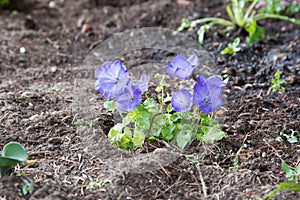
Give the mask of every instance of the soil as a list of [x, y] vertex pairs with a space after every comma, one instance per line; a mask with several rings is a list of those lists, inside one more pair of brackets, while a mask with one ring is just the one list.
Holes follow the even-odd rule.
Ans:
[[[210, 53], [220, 73], [229, 75], [230, 80], [225, 90], [226, 96], [226, 109], [224, 117], [223, 129], [227, 134], [227, 138], [215, 144], [207, 144], [194, 141], [183, 154], [194, 155], [194, 160], [181, 155], [171, 158], [171, 162], [151, 171], [128, 167], [118, 171], [114, 162], [107, 163], [107, 157], [119, 155], [128, 156], [127, 154], [115, 154], [116, 149], [103, 149], [107, 146], [108, 140], [97, 140], [115, 123], [111, 114], [100, 109], [95, 124], [87, 123], [82, 130], [75, 123], [77, 115], [72, 110], [76, 77], [86, 55], [103, 40], [115, 33], [134, 28], [149, 27], [161, 27], [175, 30], [180, 24], [182, 17], [195, 18], [217, 16], [227, 17], [225, 11], [226, 1], [216, 0], [207, 1], [201, 0], [192, 1], [184, 0], [125, 0], [91, 0], [73, 1], [65, 0], [45, 1], [16, 1], [10, 7], [0, 9], [0, 130], [0, 147], [11, 141], [20, 142], [29, 152], [31, 164], [21, 164], [14, 168], [12, 176], [6, 176], [0, 180], [0, 199], [254, 199], [270, 192], [282, 181], [288, 181], [281, 167], [282, 160], [294, 167], [300, 163], [300, 145], [299, 141], [300, 121], [300, 26], [276, 20], [267, 20], [260, 22], [266, 29], [267, 37], [252, 45], [246, 45], [246, 37], [243, 31], [238, 30], [228, 37], [221, 33], [217, 34], [212, 31], [206, 35], [206, 42], [203, 47]], [[285, 92], [274, 93], [269, 90], [272, 78], [277, 70], [281, 70], [287, 83]], [[241, 41], [241, 51], [234, 57], [220, 55], [220, 51], [239, 34]], [[23, 195], [21, 190], [22, 174], [33, 184], [34, 190], [32, 194]], [[300, 192], [285, 191], [277, 195], [275, 199], [300, 199]], [[298, 142], [292, 144], [286, 139], [293, 134], [298, 137]], [[86, 130], [92, 127], [95, 132], [87, 138]], [[164, 56], [163, 51], [151, 56], [156, 59]], [[102, 182], [101, 186], [90, 187], [89, 183]], [[196, 38], [195, 31], [185, 32]], [[137, 159], [143, 152], [135, 152]], [[20, 52], [21, 47], [25, 47], [25, 53]], [[234, 158], [238, 158], [238, 163], [234, 164]], [[300, 18], [299, 14], [293, 17]]]

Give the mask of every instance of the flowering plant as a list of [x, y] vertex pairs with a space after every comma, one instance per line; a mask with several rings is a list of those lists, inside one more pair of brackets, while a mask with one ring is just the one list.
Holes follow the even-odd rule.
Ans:
[[[213, 117], [212, 113], [223, 105], [222, 93], [222, 89], [226, 84], [227, 80], [223, 81], [220, 77], [215, 75], [207, 78], [200, 75], [193, 87], [193, 94], [186, 88], [175, 91], [171, 96], [166, 90], [167, 83], [165, 79], [165, 75], [156, 74], [155, 79], [159, 80], [159, 85], [154, 89], [157, 94], [157, 98], [149, 98], [147, 93], [155, 91], [148, 91], [148, 86], [150, 79], [147, 75], [143, 74], [139, 80], [134, 80], [130, 77], [126, 68], [119, 60], [105, 62], [102, 67], [96, 69], [95, 74], [96, 81], [95, 86], [96, 91], [100, 93], [106, 98], [111, 100], [105, 102], [104, 107], [109, 111], [113, 111], [118, 110], [123, 120], [110, 129], [108, 136], [109, 140], [123, 150], [132, 150], [143, 145], [145, 140], [152, 141], [165, 141], [177, 145], [180, 149], [184, 149], [187, 145], [196, 138], [201, 141], [212, 142], [219, 140], [225, 137], [225, 133], [221, 131], [218, 122]], [[185, 80], [188, 80], [195, 68], [201, 64], [196, 54], [187, 59], [178, 54], [173, 60], [171, 64], [166, 65], [166, 71], [170, 76]]]
[[[230, 0], [231, 4], [226, 7], [226, 10], [230, 20], [225, 19], [216, 17], [212, 17], [194, 20], [192, 22], [185, 18], [182, 19], [182, 24], [176, 31], [181, 31], [188, 28], [192, 28], [202, 23], [209, 23], [200, 27], [197, 32], [198, 36], [198, 39], [201, 44], [204, 42], [204, 33], [211, 28], [216, 25], [221, 25], [226, 27], [226, 32], [231, 31], [239, 27], [246, 30], [249, 35], [248, 39], [248, 43], [252, 44], [254, 42], [260, 39], [265, 37], [265, 29], [256, 23], [261, 20], [269, 18], [273, 18], [288, 21], [300, 25], [300, 20], [292, 18], [282, 15], [278, 13], [269, 12], [269, 10], [264, 8], [265, 5], [266, 7], [266, 3], [259, 0]], [[262, 12], [256, 12], [263, 8]], [[299, 2], [298, 0], [295, 2]]]
[[300, 12], [300, 0], [259, 0], [261, 1], [257, 4], [260, 8], [260, 12], [264, 13], [277, 14], [283, 14], [283, 13], [288, 15], [293, 14]]

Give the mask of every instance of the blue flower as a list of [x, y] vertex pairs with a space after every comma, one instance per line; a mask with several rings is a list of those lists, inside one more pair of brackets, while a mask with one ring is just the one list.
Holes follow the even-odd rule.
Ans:
[[177, 55], [173, 60], [172, 62], [173, 63], [166, 66], [166, 70], [169, 75], [184, 79], [188, 79], [192, 73], [196, 66], [197, 66], [201, 63], [196, 55], [194, 55], [187, 59], [184, 57], [180, 55]]
[[141, 80], [136, 80], [133, 82], [133, 86], [134, 84], [137, 88], [138, 86], [142, 92], [145, 92], [148, 88], [149, 81], [150, 79], [147, 75], [143, 74], [140, 79]]
[[224, 87], [225, 86], [227, 81], [224, 81], [218, 76], [215, 75], [210, 77], [206, 80], [205, 77], [201, 76], [198, 77], [198, 80], [194, 87], [194, 91], [193, 100], [194, 104], [205, 113], [209, 113], [221, 107], [224, 103], [222, 97], [222, 87]]
[[116, 100], [117, 109], [119, 110], [126, 111], [131, 111], [135, 109], [140, 103], [142, 99], [142, 92], [140, 88], [133, 84], [129, 83], [123, 90], [121, 94], [118, 96], [117, 96], [115, 100]]
[[112, 99], [119, 95], [131, 80], [128, 76], [127, 70], [120, 60], [116, 60], [112, 62], [110, 61], [104, 63], [101, 68], [96, 69], [95, 73], [94, 75], [97, 80], [96, 79], [95, 87], [96, 91], [102, 94], [105, 98]]
[[178, 91], [177, 91], [173, 93], [171, 101], [173, 109], [177, 112], [189, 112], [191, 110], [192, 104], [192, 98], [193, 98], [189, 91], [185, 89], [183, 89]]

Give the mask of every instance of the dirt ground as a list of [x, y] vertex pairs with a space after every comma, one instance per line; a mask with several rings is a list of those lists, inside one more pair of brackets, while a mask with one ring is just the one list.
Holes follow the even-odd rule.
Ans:
[[[0, 180], [0, 199], [255, 199], [271, 191], [281, 182], [287, 180], [281, 166], [282, 159], [294, 168], [300, 161], [300, 143], [290, 143], [285, 135], [278, 139], [281, 133], [290, 136], [294, 131], [299, 139], [300, 123], [300, 26], [276, 20], [267, 20], [260, 23], [266, 28], [267, 38], [252, 45], [247, 45], [245, 34], [240, 32], [242, 50], [234, 57], [219, 55], [220, 51], [240, 33], [238, 31], [229, 37], [211, 32], [207, 35], [204, 47], [210, 54], [220, 72], [229, 76], [230, 80], [226, 89], [226, 112], [224, 118], [223, 130], [228, 134], [227, 138], [215, 144], [208, 144], [193, 142], [184, 154], [193, 155], [193, 159], [183, 155], [178, 156], [169, 164], [160, 166], [158, 170], [142, 172], [137, 169], [115, 170], [115, 164], [106, 162], [115, 150], [102, 148], [109, 142], [97, 140], [113, 125], [112, 116], [102, 110], [98, 115], [95, 123], [76, 124], [77, 115], [71, 110], [74, 97], [75, 80], [86, 55], [103, 40], [115, 33], [129, 29], [145, 27], [162, 27], [175, 30], [180, 24], [182, 17], [194, 18], [214, 16], [225, 16], [225, 1], [217, 0], [206, 1], [202, 0], [189, 1], [185, 0], [90, 0], [72, 1], [68, 0], [42, 1], [27, 0], [23, 2], [16, 0], [14, 6], [0, 10], [0, 147], [11, 141], [20, 142], [28, 151], [33, 164], [18, 165], [14, 171], [14, 175], [26, 174], [26, 178], [33, 183], [34, 190], [32, 194], [23, 195], [19, 187], [22, 182], [19, 176], [7, 176]], [[273, 93], [269, 91], [272, 77], [277, 70], [283, 71], [282, 77], [288, 82], [285, 92]], [[275, 199], [300, 199], [300, 192], [281, 192]], [[96, 131], [88, 138], [82, 133], [91, 128]], [[192, 37], [196, 37], [195, 32], [188, 32]], [[96, 183], [100, 186], [91, 187], [90, 183]], [[234, 158], [238, 158], [238, 163], [234, 166]], [[25, 47], [25, 53], [20, 52], [21, 47]]]

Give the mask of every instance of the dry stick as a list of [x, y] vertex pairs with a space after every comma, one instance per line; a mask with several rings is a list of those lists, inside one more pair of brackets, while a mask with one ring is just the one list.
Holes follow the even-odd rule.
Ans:
[[201, 172], [200, 169], [199, 165], [196, 165], [197, 170], [199, 174], [199, 177], [201, 182], [203, 193], [205, 198], [207, 198], [207, 190], [203, 177]]

